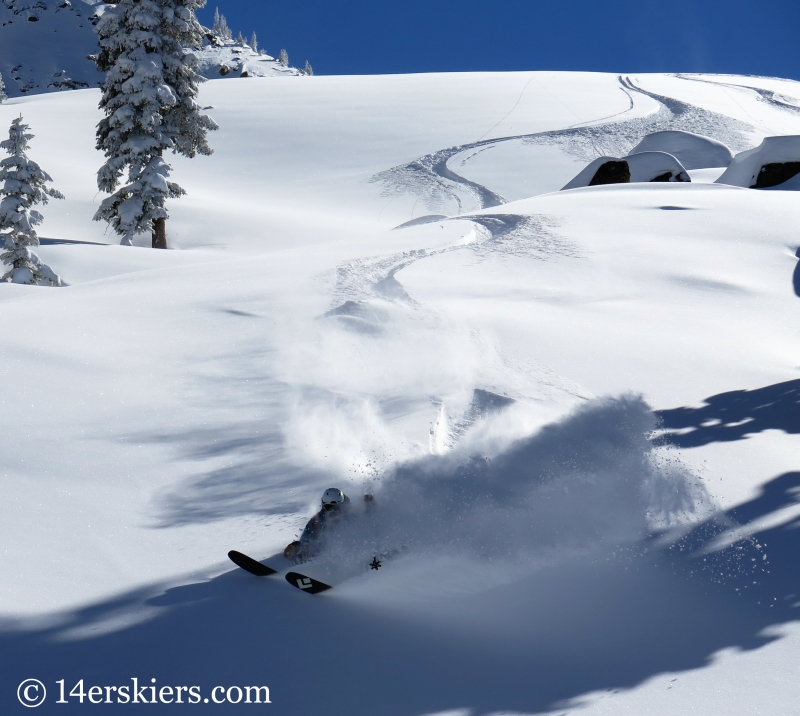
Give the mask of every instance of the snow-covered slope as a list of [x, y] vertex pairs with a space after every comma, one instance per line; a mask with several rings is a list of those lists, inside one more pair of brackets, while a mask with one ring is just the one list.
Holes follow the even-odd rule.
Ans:
[[97, 40], [93, 30], [98, 15], [106, 5], [96, 0], [0, 0], [0, 70], [6, 86], [6, 94], [11, 97], [32, 93], [38, 93], [97, 86], [102, 79], [91, 56], [97, 52]]
[[[93, 59], [99, 50], [94, 25], [106, 5], [98, 0], [0, 0], [0, 71], [6, 86], [5, 92], [9, 97], [99, 86], [104, 76], [97, 70]], [[295, 68], [285, 67], [272, 57], [255, 52], [249, 46], [239, 44], [234, 40], [220, 38], [208, 30], [202, 50], [194, 51], [200, 62], [199, 72], [206, 78], [237, 77], [296, 76], [304, 74]]]
[[[170, 251], [120, 247], [94, 222], [98, 90], [21, 97], [0, 105], [0, 128], [22, 113], [36, 135], [31, 154], [68, 198], [45, 207], [40, 256], [71, 285], [63, 289], [0, 285], [3, 500], [0, 504], [0, 651], [13, 655], [0, 676], [3, 701], [18, 709], [16, 690], [22, 679], [40, 678], [49, 691], [42, 713], [79, 713], [89, 707], [72, 695], [56, 707], [59, 679], [72, 686], [197, 685], [211, 707], [214, 686], [268, 685], [274, 713], [383, 715], [791, 713], [800, 700], [797, 560], [800, 555], [797, 457], [800, 332], [797, 195], [699, 181], [629, 184], [558, 190], [598, 155], [625, 157], [650, 133], [678, 129], [709, 137], [741, 153], [768, 136], [800, 134], [797, 82], [747, 77], [512, 73], [212, 81], [202, 86], [200, 100], [219, 125], [212, 157], [174, 161], [174, 177], [189, 193], [170, 205]], [[318, 575], [357, 570], [327, 594], [309, 598], [278, 578], [255, 579], [227, 562], [226, 550], [239, 549], [285, 570], [281, 551], [314, 512], [322, 490], [336, 484], [352, 496], [375, 493], [380, 521], [357, 520], [332, 547], [337, 563], [304, 565]], [[378, 571], [367, 570], [365, 559], [386, 546], [407, 548]], [[126, 704], [133, 714], [155, 707]]]

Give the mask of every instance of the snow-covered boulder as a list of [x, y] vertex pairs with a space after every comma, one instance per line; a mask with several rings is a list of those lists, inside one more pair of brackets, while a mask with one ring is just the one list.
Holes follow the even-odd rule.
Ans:
[[647, 151], [632, 154], [625, 158], [629, 166], [632, 183], [649, 182], [687, 182], [691, 181], [682, 163], [673, 155], [659, 151]]
[[776, 187], [787, 190], [796, 190], [800, 189], [800, 151], [800, 135], [766, 137], [759, 146], [736, 155], [728, 168], [719, 178], [716, 183], [758, 189]]
[[594, 160], [566, 185], [561, 189], [564, 190], [590, 186], [630, 182], [630, 171], [626, 161], [613, 157], [604, 156]]
[[646, 152], [664, 152], [673, 156], [680, 162], [686, 170], [717, 167], [726, 167], [731, 163], [733, 156], [729, 148], [724, 144], [716, 140], [689, 132], [677, 130], [667, 130], [653, 133], [644, 137], [638, 145], [632, 150], [631, 154]]
[[561, 190], [592, 186], [621, 183], [664, 182], [687, 182], [691, 181], [684, 167], [674, 156], [661, 152], [642, 152], [622, 158], [601, 157], [593, 161], [565, 186]]

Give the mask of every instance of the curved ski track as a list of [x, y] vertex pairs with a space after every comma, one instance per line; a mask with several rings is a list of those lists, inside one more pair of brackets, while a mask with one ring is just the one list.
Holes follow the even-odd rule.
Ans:
[[402, 165], [385, 170], [373, 176], [370, 181], [384, 183], [384, 196], [393, 197], [408, 193], [423, 201], [430, 211], [442, 211], [447, 203], [455, 203], [458, 215], [464, 210], [460, 192], [470, 197], [483, 209], [507, 203], [504, 198], [486, 187], [464, 178], [448, 167], [449, 160], [459, 154], [476, 149], [484, 149], [507, 141], [521, 140], [527, 144], [549, 144], [558, 146], [569, 155], [588, 162], [601, 155], [623, 156], [647, 134], [667, 129], [680, 129], [706, 135], [724, 142], [737, 152], [750, 146], [745, 133], [753, 132], [753, 126], [735, 119], [668, 97], [651, 92], [636, 86], [630, 78], [619, 76], [620, 87], [630, 97], [630, 108], [619, 114], [627, 114], [634, 106], [633, 92], [652, 98], [661, 105], [657, 112], [649, 116], [627, 120], [607, 121], [588, 126], [578, 125], [564, 129], [483, 140], [439, 150]]
[[781, 94], [774, 91], [755, 86], [715, 81], [701, 77], [697, 77], [683, 74], [677, 74], [673, 76], [682, 80], [699, 82], [742, 91], [749, 91], [754, 93], [758, 96], [759, 100], [767, 103], [776, 108], [795, 114], [800, 115], [800, 105], [793, 103], [799, 100], [796, 98]]
[[349, 301], [360, 301], [375, 297], [391, 300], [401, 300], [411, 303], [415, 303], [403, 290], [394, 277], [397, 272], [419, 260], [448, 252], [469, 250], [481, 261], [493, 255], [509, 255], [544, 260], [557, 257], [578, 258], [582, 255], [576, 245], [555, 233], [556, 224], [544, 215], [525, 216], [516, 214], [498, 214], [461, 215], [443, 219], [443, 221], [460, 220], [471, 221], [479, 227], [475, 241], [433, 249], [421, 249], [356, 260], [341, 264], [333, 271], [334, 283], [330, 307], [335, 308]]

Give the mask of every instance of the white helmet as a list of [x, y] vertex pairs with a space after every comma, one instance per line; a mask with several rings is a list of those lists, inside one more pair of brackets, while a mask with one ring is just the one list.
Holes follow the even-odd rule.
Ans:
[[323, 494], [322, 499], [322, 504], [325, 509], [334, 509], [340, 507], [345, 501], [345, 495], [339, 488], [327, 488]]

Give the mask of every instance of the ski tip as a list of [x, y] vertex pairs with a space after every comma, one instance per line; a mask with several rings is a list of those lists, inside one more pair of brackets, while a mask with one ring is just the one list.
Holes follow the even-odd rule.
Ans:
[[228, 556], [234, 564], [256, 576], [268, 576], [277, 573], [277, 570], [271, 568], [236, 550], [232, 550], [228, 552]]
[[290, 584], [300, 590], [312, 594], [316, 594], [331, 589], [331, 586], [296, 572], [288, 572], [285, 578]]

